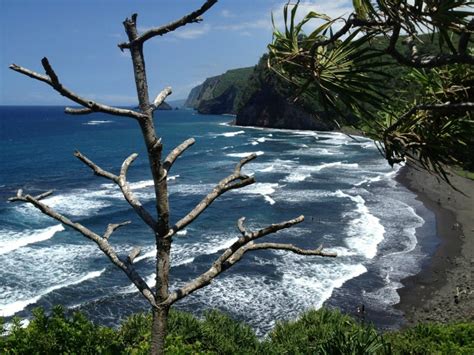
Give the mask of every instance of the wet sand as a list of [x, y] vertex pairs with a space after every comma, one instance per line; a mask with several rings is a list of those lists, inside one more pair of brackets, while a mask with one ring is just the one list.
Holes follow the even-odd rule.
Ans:
[[448, 184], [423, 171], [419, 171], [412, 167], [406, 165], [398, 175], [398, 180], [417, 194], [420, 201], [436, 215], [437, 233], [440, 239], [440, 243], [431, 259], [424, 265], [421, 272], [402, 281], [404, 287], [398, 290], [400, 297], [400, 302], [396, 307], [404, 312], [408, 325], [429, 321], [434, 322], [441, 322], [474, 321], [474, 181], [454, 175], [451, 179], [452, 184], [466, 195], [452, 189]]

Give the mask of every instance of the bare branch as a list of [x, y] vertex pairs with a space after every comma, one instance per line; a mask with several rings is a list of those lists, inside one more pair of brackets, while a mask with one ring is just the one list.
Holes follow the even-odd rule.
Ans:
[[211, 205], [214, 200], [224, 193], [230, 190], [240, 188], [251, 184], [255, 182], [255, 178], [240, 174], [242, 166], [256, 158], [256, 154], [252, 154], [240, 160], [240, 162], [235, 166], [234, 173], [221, 180], [207, 196], [202, 199], [200, 203], [195, 206], [190, 212], [176, 223], [169, 231], [166, 237], [172, 237], [177, 231], [181, 230], [194, 220], [205, 210]]
[[121, 223], [115, 224], [108, 224], [107, 228], [103, 236], [104, 239], [108, 240], [114, 231], [121, 227], [126, 225], [131, 224], [131, 221], [126, 221]]
[[[131, 265], [122, 261], [112, 246], [108, 242], [107, 238], [103, 238], [86, 227], [79, 223], [71, 221], [70, 219], [57, 212], [31, 195], [23, 195], [21, 191], [10, 201], [23, 201], [31, 204], [38, 209], [44, 214], [68, 226], [81, 233], [85, 237], [95, 242], [99, 248], [111, 261], [114, 264], [122, 270], [135, 285], [152, 306], [156, 308], [156, 303], [152, 292], [146, 283], [135, 270]], [[46, 194], [42, 194], [38, 196], [45, 195]]]
[[446, 54], [419, 56], [408, 57], [403, 55], [398, 51], [394, 49], [394, 50], [388, 52], [391, 56], [401, 64], [411, 67], [416, 68], [433, 68], [445, 65], [454, 64], [467, 64], [474, 65], [474, 57], [466, 54]]
[[140, 201], [136, 198], [131, 189], [129, 184], [126, 179], [126, 175], [129, 167], [133, 161], [137, 158], [138, 154], [134, 153], [129, 156], [123, 163], [121, 167], [120, 175], [118, 176], [106, 171], [100, 167], [78, 151], [75, 151], [74, 155], [92, 169], [96, 175], [106, 178], [115, 182], [120, 188], [126, 200], [147, 225], [151, 227], [155, 232], [157, 227], [157, 223], [151, 215], [143, 206]]
[[277, 243], [254, 243], [255, 240], [269, 234], [274, 233], [280, 230], [288, 228], [296, 224], [300, 223], [304, 220], [304, 216], [300, 216], [291, 220], [276, 224], [271, 225], [255, 232], [249, 232], [243, 227], [244, 217], [240, 218], [238, 222], [238, 228], [244, 235], [238, 239], [235, 243], [224, 251], [208, 270], [176, 291], [170, 294], [166, 302], [169, 305], [205, 286], [211, 283], [213, 279], [239, 261], [247, 251], [263, 249], [268, 249], [287, 250], [302, 255], [311, 255], [325, 257], [335, 257], [336, 253], [324, 252], [322, 246], [316, 249], [302, 249], [291, 244]]
[[66, 114], [75, 115], [85, 115], [95, 112], [88, 108], [76, 108], [66, 107], [64, 111]]
[[[15, 197], [12, 197], [8, 198], [8, 201], [11, 202], [20, 201], [24, 201], [23, 190], [21, 189], [19, 189]], [[49, 190], [34, 197], [34, 199], [39, 200], [43, 199], [53, 194], [53, 190]]]
[[[47, 58], [45, 56], [41, 61], [47, 75], [42, 75], [30, 70], [14, 64], [10, 65], [10, 69], [37, 80], [44, 82], [49, 85], [60, 94], [94, 112], [101, 112], [118, 116], [124, 116], [142, 120], [146, 116], [141, 113], [131, 110], [118, 108], [98, 103], [89, 99], [84, 98], [76, 94], [63, 86], [59, 80], [58, 77], [52, 68]], [[66, 113], [71, 113], [69, 109]]]
[[126, 175], [130, 166], [138, 156], [138, 154], [137, 153], [133, 153], [123, 162], [121, 167], [119, 179], [123, 179], [124, 180], [126, 179]]
[[171, 87], [167, 87], [159, 93], [155, 99], [151, 107], [153, 111], [157, 109], [165, 100], [168, 96], [172, 94], [172, 90]]
[[291, 244], [281, 243], [273, 243], [267, 242], [265, 243], [256, 243], [248, 246], [247, 250], [260, 250], [264, 249], [285, 250], [290, 251], [297, 254], [302, 255], [309, 255], [329, 257], [336, 257], [338, 254], [331, 252], [324, 252], [322, 246], [315, 249], [303, 249], [295, 246]]
[[132, 265], [136, 257], [138, 257], [141, 252], [141, 248], [139, 247], [134, 247], [129, 254], [127, 258], [127, 262]]
[[241, 217], [238, 221], [237, 223], [237, 227], [239, 231], [240, 231], [243, 236], [247, 236], [249, 233], [245, 227], [244, 225], [245, 217]]
[[468, 102], [452, 103], [448, 102], [440, 104], [423, 104], [417, 105], [413, 107], [397, 119], [396, 122], [386, 129], [383, 136], [384, 142], [389, 135], [389, 134], [395, 131], [400, 125], [404, 123], [404, 120], [410, 117], [418, 111], [432, 111], [445, 112], [449, 113], [455, 111], [474, 111], [474, 102]]
[[186, 150], [195, 143], [195, 139], [193, 138], [189, 138], [172, 150], [168, 155], [163, 162], [163, 167], [165, 170], [167, 176], [167, 174], [171, 168], [176, 159]]
[[76, 157], [93, 170], [95, 175], [104, 177], [115, 182], [118, 182], [119, 177], [109, 172], [104, 170], [94, 163], [80, 152], [75, 150], [74, 155]]
[[195, 23], [203, 21], [200, 17], [202, 15], [215, 4], [219, 0], [207, 0], [200, 8], [185, 16], [178, 20], [163, 26], [151, 29], [145, 32], [140, 36], [130, 43], [122, 43], [118, 45], [121, 50], [125, 49], [137, 44], [142, 44], [146, 41], [156, 36], [161, 36], [165, 34], [176, 30], [177, 29], [190, 23]]

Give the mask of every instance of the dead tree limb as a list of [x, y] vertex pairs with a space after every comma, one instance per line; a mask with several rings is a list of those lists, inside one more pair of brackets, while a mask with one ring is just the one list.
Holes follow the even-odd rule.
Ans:
[[71, 221], [71, 220], [40, 201], [43, 197], [50, 196], [51, 192], [44, 193], [34, 197], [28, 194], [24, 195], [22, 190], [18, 190], [16, 197], [9, 198], [10, 203], [20, 201], [32, 204], [36, 208], [40, 210], [44, 214], [79, 232], [85, 237], [96, 243], [101, 251], [110, 259], [112, 263], [121, 269], [133, 283], [152, 306], [156, 308], [156, 303], [151, 289], [130, 263], [123, 261], [117, 254], [115, 250], [110, 244], [108, 240], [113, 231], [120, 227], [130, 223], [127, 222], [109, 225], [103, 236], [101, 236], [79, 223]]
[[199, 289], [209, 284], [219, 275], [241, 260], [244, 254], [249, 251], [268, 249], [290, 251], [302, 255], [310, 255], [324, 257], [336, 257], [335, 253], [323, 251], [322, 246], [315, 249], [302, 249], [291, 244], [281, 243], [255, 243], [255, 240], [274, 233], [300, 223], [304, 220], [304, 215], [281, 223], [271, 225], [267, 227], [254, 232], [250, 232], [245, 228], [243, 223], [246, 218], [243, 217], [238, 220], [237, 226], [242, 235], [233, 245], [226, 249], [214, 262], [208, 270], [179, 289], [171, 293], [166, 303], [170, 305]]
[[171, 87], [167, 87], [158, 94], [153, 103], [151, 106], [153, 111], [157, 109], [165, 100], [168, 96], [172, 94], [172, 90]]
[[121, 227], [122, 227], [131, 223], [131, 221], [126, 221], [121, 223], [115, 224], [109, 224], [103, 236], [104, 239], [108, 240], [114, 231]]
[[243, 166], [257, 157], [255, 153], [241, 159], [234, 169], [234, 172], [220, 181], [209, 194], [208, 194], [187, 214], [176, 223], [169, 231], [166, 237], [169, 238], [179, 231], [183, 229], [198, 217], [203, 212], [222, 194], [230, 190], [240, 188], [254, 183], [255, 179], [241, 173], [241, 170]]
[[144, 222], [156, 232], [157, 222], [153, 217], [143, 206], [133, 193], [126, 179], [126, 175], [129, 167], [138, 155], [135, 153], [129, 156], [123, 163], [119, 175], [115, 175], [103, 169], [89, 159], [77, 150], [74, 155], [80, 160], [94, 171], [94, 174], [108, 179], [116, 183], [119, 187], [126, 200]]
[[[77, 114], [79, 112], [84, 114], [94, 112], [100, 112], [118, 116], [127, 116], [136, 119], [140, 119], [144, 117], [144, 115], [138, 112], [131, 110], [118, 108], [98, 103], [89, 99], [84, 98], [76, 94], [63, 86], [58, 77], [52, 68], [47, 58], [45, 56], [41, 61], [47, 75], [43, 75], [22, 67], [15, 64], [10, 64], [10, 69], [32, 78], [43, 82], [51, 86], [55, 90], [62, 95], [82, 106], [86, 108], [79, 111], [77, 109], [66, 109], [64, 112]], [[91, 110], [89, 112], [85, 109]]]
[[202, 15], [214, 5], [219, 0], [207, 0], [200, 8], [183, 17], [180, 19], [159, 27], [153, 28], [145, 32], [132, 41], [128, 42], [121, 43], [117, 46], [122, 50], [126, 48], [131, 48], [132, 45], [141, 45], [146, 41], [156, 36], [161, 36], [165, 34], [173, 31], [190, 23], [197, 23], [202, 21], [201, 15]]
[[165, 177], [168, 175], [171, 168], [174, 163], [178, 157], [182, 155], [184, 152], [186, 150], [195, 143], [195, 139], [193, 138], [189, 138], [179, 145], [172, 150], [163, 161], [163, 167], [166, 173]]

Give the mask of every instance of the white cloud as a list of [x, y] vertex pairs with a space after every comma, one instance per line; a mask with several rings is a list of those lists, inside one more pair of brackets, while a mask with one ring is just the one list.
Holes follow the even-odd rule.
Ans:
[[[275, 25], [280, 29], [284, 28], [283, 11], [286, 2], [281, 2], [278, 6], [268, 10], [263, 13], [260, 18], [253, 21], [248, 20], [240, 22], [229, 23], [213, 26], [216, 30], [233, 31], [238, 32], [242, 35], [249, 36], [252, 30], [265, 30], [272, 31], [271, 13], [273, 14]], [[297, 22], [301, 21], [305, 15], [312, 11], [327, 15], [332, 18], [336, 18], [342, 16], [347, 17], [353, 10], [352, 2], [348, 0], [333, 0], [329, 2], [321, 0], [304, 0], [299, 3], [296, 19]], [[237, 17], [226, 10], [221, 11], [222, 16], [227, 18], [231, 17], [235, 18]], [[322, 21], [312, 20], [307, 27], [315, 27], [323, 22]], [[336, 29], [342, 25], [342, 22], [340, 26], [336, 25]]]
[[221, 11], [221, 16], [225, 18], [231, 18], [236, 16], [233, 13], [226, 9], [225, 9]]
[[205, 25], [201, 25], [194, 27], [186, 27], [177, 31], [173, 33], [174, 36], [179, 38], [182, 39], [194, 39], [202, 36], [206, 34], [210, 31], [211, 27], [209, 24], [203, 24]]
[[[333, 0], [329, 2], [321, 0], [314, 0], [312, 1], [301, 1], [299, 4], [295, 20], [296, 22], [300, 22], [308, 13], [312, 11], [320, 14], [324, 14], [332, 18], [345, 17], [346, 19], [348, 15], [353, 12], [353, 6], [351, 1], [345, 0]], [[284, 22], [283, 13], [284, 3], [272, 11], [277, 28], [282, 29], [284, 28]], [[313, 28], [321, 24], [324, 21], [316, 20], [311, 20], [305, 28], [311, 27]], [[335, 25], [335, 27], [342, 27], [342, 22], [339, 26]]]
[[260, 20], [229, 24], [227, 24], [215, 26], [215, 28], [219, 30], [242, 31], [247, 31], [251, 29], [271, 29], [271, 20], [269, 16], [267, 16], [267, 18], [260, 19]]

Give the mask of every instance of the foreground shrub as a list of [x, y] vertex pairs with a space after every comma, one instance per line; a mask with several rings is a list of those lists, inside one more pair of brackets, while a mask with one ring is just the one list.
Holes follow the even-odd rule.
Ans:
[[420, 324], [412, 328], [405, 329], [401, 331], [392, 333], [388, 333], [384, 336], [392, 343], [393, 353], [399, 354], [474, 354], [474, 323], [460, 323], [458, 324]]
[[98, 353], [103, 354], [112, 354], [117, 353], [119, 349], [114, 330], [109, 328], [95, 325], [79, 313], [75, 313], [71, 318], [65, 317], [63, 308], [60, 306], [55, 306], [52, 311], [51, 315], [47, 316], [42, 308], [38, 308], [33, 311], [33, 318], [27, 327], [22, 328], [19, 319], [14, 319], [7, 336], [2, 336], [0, 342], [0, 353], [5, 354], [92, 354]]
[[[254, 332], [249, 326], [233, 320], [228, 316], [217, 311], [207, 312], [201, 321], [188, 313], [173, 310], [169, 317], [169, 333], [166, 338], [166, 354], [173, 354], [474, 354], [474, 323], [445, 325], [433, 324], [422, 324], [415, 327], [381, 335], [373, 327], [359, 323], [350, 317], [333, 310], [322, 309], [317, 311], [306, 312], [298, 320], [279, 323], [264, 341], [259, 341]], [[15, 319], [6, 333], [0, 318], [0, 354], [131, 354], [135, 355], [148, 354], [150, 350], [151, 329], [151, 317], [147, 314], [136, 314], [126, 319], [118, 329], [113, 329], [95, 325], [78, 312], [66, 318], [62, 307], [56, 306], [49, 316], [41, 309], [34, 310], [33, 318], [27, 327], [22, 328], [19, 319]]]
[[297, 320], [278, 324], [270, 334], [268, 342], [270, 343], [273, 350], [278, 353], [297, 354], [367, 354], [390, 353], [389, 345], [385, 343], [383, 337], [377, 333], [373, 327], [362, 325], [358, 323], [350, 317], [342, 314], [338, 311], [322, 309], [317, 311], [310, 311], [304, 314]]

